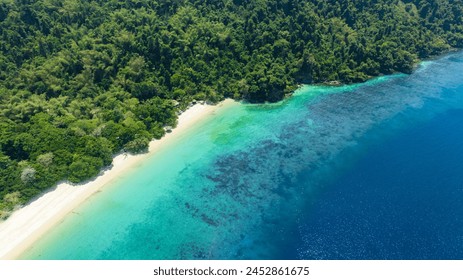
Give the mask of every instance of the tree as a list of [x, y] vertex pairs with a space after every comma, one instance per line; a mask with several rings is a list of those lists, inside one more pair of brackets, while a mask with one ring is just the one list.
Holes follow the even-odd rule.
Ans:
[[24, 168], [21, 174], [21, 181], [25, 184], [27, 185], [33, 183], [35, 180], [36, 171], [34, 168], [30, 167], [25, 167], [27, 168]]

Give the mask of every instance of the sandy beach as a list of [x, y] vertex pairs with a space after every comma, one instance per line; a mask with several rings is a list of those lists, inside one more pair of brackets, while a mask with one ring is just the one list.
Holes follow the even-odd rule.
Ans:
[[186, 131], [195, 123], [215, 113], [220, 108], [236, 101], [231, 100], [227, 100], [215, 106], [209, 105], [196, 104], [179, 116], [177, 127], [170, 133], [166, 134], [162, 139], [151, 141], [149, 148], [149, 152], [141, 155], [129, 155], [121, 154], [114, 158], [112, 167], [106, 170], [93, 180], [83, 184], [77, 185], [73, 185], [66, 183], [62, 183], [57, 186], [30, 203], [16, 211], [5, 221], [0, 223], [0, 259], [13, 259], [17, 258], [45, 233], [61, 221], [78, 206], [88, 199], [89, 197], [98, 192], [104, 187], [119, 178], [124, 172], [136, 167], [140, 162], [154, 154], [165, 145], [174, 139], [180, 136]]

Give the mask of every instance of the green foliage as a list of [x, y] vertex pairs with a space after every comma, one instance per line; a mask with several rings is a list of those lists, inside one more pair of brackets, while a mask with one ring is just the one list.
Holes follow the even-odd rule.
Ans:
[[4, 199], [15, 193], [15, 204], [24, 202], [61, 180], [79, 182], [90, 178], [112, 162], [112, 155], [123, 150], [135, 153], [145, 151], [151, 139], [163, 137], [165, 126], [175, 126], [178, 111], [194, 99], [216, 102], [228, 97], [256, 102], [279, 101], [299, 83], [319, 83], [337, 80], [346, 83], [365, 81], [373, 76], [395, 72], [410, 73], [418, 60], [455, 48], [463, 48], [463, 1], [385, 0], [366, 1], [340, 0], [257, 0], [253, 1], [229, 0], [202, 1], [196, 0], [132, 1], [112, 0], [18, 1], [0, 0], [0, 209], [11, 209], [11, 199]]
[[0, 202], [0, 220], [4, 220], [4, 219], [8, 218], [12, 211], [13, 210], [19, 205], [21, 201], [20, 198], [21, 194], [17, 191], [10, 193], [6, 194]]
[[69, 166], [69, 171], [68, 180], [74, 183], [78, 183], [91, 178], [97, 175], [99, 171], [103, 166], [103, 160], [97, 158], [86, 156], [77, 156]]
[[144, 152], [148, 150], [149, 143], [149, 139], [145, 137], [138, 137], [124, 145], [124, 150], [131, 153], [137, 153]]

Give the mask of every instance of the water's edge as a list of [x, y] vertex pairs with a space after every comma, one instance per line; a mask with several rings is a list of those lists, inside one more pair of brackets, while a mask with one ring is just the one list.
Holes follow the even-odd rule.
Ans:
[[[450, 124], [446, 116], [463, 107], [463, 78], [458, 74], [463, 72], [463, 53], [459, 52], [425, 63], [412, 75], [397, 75], [381, 77], [363, 84], [340, 87], [310, 86], [301, 88], [289, 99], [277, 104], [250, 105], [245, 104], [221, 111], [210, 121], [193, 130], [173, 147], [161, 151], [131, 174], [78, 209], [78, 214], [65, 220], [22, 257], [28, 259], [297, 259], [338, 259], [454, 258], [463, 257], [463, 244], [457, 242], [463, 234], [463, 225], [458, 224], [446, 235], [440, 231], [438, 220], [421, 224], [431, 234], [419, 236], [405, 225], [408, 220], [392, 219], [390, 215], [379, 215], [369, 202], [381, 205], [384, 214], [396, 196], [383, 195], [378, 198], [382, 185], [376, 182], [377, 189], [372, 193], [364, 185], [385, 174], [378, 173], [373, 177], [363, 176], [352, 177], [358, 170], [375, 164], [375, 158], [365, 161], [372, 154], [381, 154], [382, 146], [400, 148], [388, 143], [421, 125], [426, 128], [414, 132], [423, 140], [414, 142], [418, 151], [421, 145], [429, 147], [425, 131], [439, 128], [458, 131], [459, 126], [425, 125], [437, 119]], [[454, 214], [463, 209], [456, 208], [440, 214], [439, 221], [456, 222]], [[415, 171], [408, 179], [393, 183], [407, 182], [397, 190], [407, 190], [421, 175]], [[458, 194], [461, 177], [456, 176], [455, 180], [444, 183], [452, 193]], [[414, 155], [402, 152], [402, 162], [412, 164]], [[447, 145], [440, 139], [434, 140], [443, 143], [439, 147], [457, 149], [449, 136]], [[457, 161], [448, 161], [448, 171], [461, 168]], [[387, 226], [390, 230], [390, 236], [383, 236], [378, 230]], [[411, 219], [418, 221], [425, 216], [418, 211]], [[406, 240], [392, 245], [391, 240], [398, 237]], [[427, 197], [429, 193], [417, 191], [414, 195]], [[409, 244], [420, 244], [421, 250], [417, 250]], [[441, 255], [429, 254], [435, 247]], [[406, 139], [413, 136], [403, 138], [402, 145], [409, 145]], [[359, 199], [365, 207], [356, 207]], [[384, 172], [396, 172], [383, 167]], [[379, 223], [369, 221], [379, 218]], [[439, 239], [433, 238], [437, 231]], [[417, 205], [416, 209], [427, 209]]]

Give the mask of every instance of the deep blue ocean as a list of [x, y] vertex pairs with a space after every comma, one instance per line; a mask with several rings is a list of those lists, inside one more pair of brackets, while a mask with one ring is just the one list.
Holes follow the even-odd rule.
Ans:
[[371, 143], [366, 151], [333, 182], [327, 183], [320, 192], [315, 200], [306, 205], [300, 219], [299, 230], [301, 237], [296, 246], [299, 255], [287, 255], [291, 258], [320, 259], [463, 259], [463, 109], [454, 109], [442, 113], [423, 123], [407, 128], [386, 140], [379, 143]]
[[288, 100], [275, 104], [258, 105], [240, 104], [225, 108], [209, 119], [199, 123], [180, 139], [91, 199], [75, 211], [78, 215], [70, 215], [22, 256], [28, 259], [362, 259], [463, 259], [463, 52], [457, 52], [423, 64], [411, 75], [399, 74], [375, 79], [363, 84], [340, 87], [307, 86], [300, 89]]

